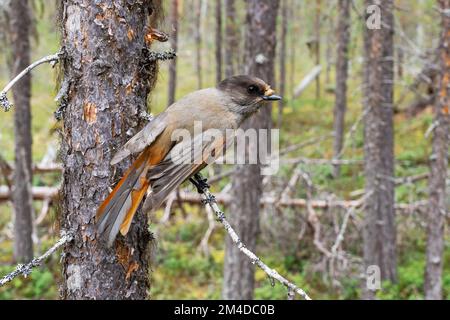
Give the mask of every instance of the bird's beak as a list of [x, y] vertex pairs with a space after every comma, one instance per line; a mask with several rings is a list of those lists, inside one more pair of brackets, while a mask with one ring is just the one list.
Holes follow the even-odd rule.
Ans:
[[276, 92], [270, 88], [268, 88], [265, 92], [263, 96], [262, 97], [263, 100], [268, 101], [277, 101], [282, 99], [282, 97], [274, 94]]

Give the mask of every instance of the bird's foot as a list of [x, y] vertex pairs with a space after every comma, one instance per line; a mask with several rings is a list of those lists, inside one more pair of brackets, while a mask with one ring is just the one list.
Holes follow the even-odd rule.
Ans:
[[195, 174], [192, 178], [190, 178], [191, 183], [193, 183], [199, 193], [202, 194], [204, 193], [204, 189], [209, 189], [210, 187], [211, 186], [207, 183], [207, 179], [202, 177], [202, 175], [198, 173], [199, 174]]

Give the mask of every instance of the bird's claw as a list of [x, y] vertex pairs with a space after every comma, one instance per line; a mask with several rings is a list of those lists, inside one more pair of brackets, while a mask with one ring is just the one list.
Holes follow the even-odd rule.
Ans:
[[197, 191], [201, 194], [203, 194], [205, 189], [209, 189], [210, 187], [211, 186], [207, 183], [207, 179], [202, 177], [200, 174], [196, 174], [193, 178], [190, 178], [190, 180], [194, 185], [197, 189]]

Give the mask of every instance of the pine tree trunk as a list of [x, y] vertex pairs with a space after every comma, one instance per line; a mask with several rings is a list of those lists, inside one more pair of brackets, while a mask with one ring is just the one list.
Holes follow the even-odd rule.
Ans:
[[68, 55], [64, 61], [64, 81], [70, 84], [64, 116], [62, 139], [62, 157], [64, 169], [64, 180], [61, 196], [61, 227], [74, 233], [74, 240], [64, 247], [62, 293], [63, 299], [146, 299], [149, 286], [149, 257], [152, 238], [148, 231], [146, 215], [139, 211], [127, 236], [119, 236], [112, 248], [108, 248], [97, 237], [94, 224], [96, 209], [130, 164], [129, 159], [114, 168], [108, 164], [117, 149], [146, 124], [141, 115], [147, 110], [147, 97], [155, 82], [157, 69], [156, 63], [147, 61], [148, 54], [144, 38], [146, 22], [149, 16], [153, 28], [160, 13], [159, 1], [138, 1], [116, 0], [100, 0], [93, 3], [87, 0], [65, 0], [62, 5], [62, 43]]
[[235, 0], [225, 0], [225, 14], [226, 18], [225, 21], [226, 25], [225, 38], [225, 54], [224, 58], [225, 62], [225, 75], [227, 78], [232, 76], [236, 74], [237, 70], [237, 57], [236, 53], [239, 46], [239, 41], [237, 29], [237, 17], [236, 15]]
[[[315, 62], [316, 66], [321, 64], [321, 59], [321, 54], [320, 56], [321, 50], [320, 51], [321, 43], [321, 35], [320, 31], [321, 23], [321, 0], [316, 0], [316, 12], [314, 25], [315, 35]], [[320, 74], [319, 74], [316, 79], [316, 100], [320, 99], [321, 88], [320, 81]]]
[[202, 2], [202, 0], [195, 1], [194, 32], [194, 35], [196, 47], [196, 62], [195, 60], [197, 79], [197, 88], [200, 89], [203, 87], [202, 66], [202, 39], [201, 35], [202, 17]]
[[[288, 5], [287, 0], [280, 0], [281, 4], [281, 31], [280, 44], [281, 42], [279, 59], [280, 75], [280, 80], [279, 82], [280, 94], [283, 98], [285, 96], [286, 88], [286, 47], [287, 37], [288, 15]], [[282, 99], [279, 103], [278, 108], [277, 127], [281, 126], [283, 108], [284, 106], [284, 102]]]
[[[347, 105], [347, 88], [348, 66], [348, 48], [350, 37], [350, 2], [347, 0], [338, 0], [338, 20], [338, 29], [337, 31], [338, 37], [336, 69], [336, 84], [335, 95], [334, 118], [334, 143], [333, 147], [334, 151], [334, 158], [339, 159], [343, 144], [345, 120], [345, 116]], [[334, 177], [338, 177], [340, 173], [340, 165], [334, 165], [333, 172]]]
[[[30, 101], [31, 95], [31, 75], [27, 73], [13, 88], [13, 95], [15, 107], [14, 112], [15, 156], [15, 161], [13, 191], [12, 198], [15, 218], [14, 223], [14, 259], [20, 262], [29, 261], [33, 258], [32, 224], [33, 213], [31, 187], [32, 179], [32, 145]], [[31, 14], [28, 0], [15, 0], [11, 2], [10, 14], [11, 22], [11, 34], [13, 62], [13, 72], [14, 76], [18, 74], [30, 64], [30, 40]]]
[[397, 76], [399, 80], [402, 80], [403, 78], [403, 71], [404, 55], [404, 51], [402, 47], [398, 47], [397, 50]]
[[216, 83], [218, 83], [223, 80], [222, 77], [222, 0], [217, 0], [216, 3], [216, 19], [215, 42], [215, 49], [216, 69]]
[[[364, 119], [364, 139], [365, 167], [365, 191], [368, 196], [365, 204], [364, 253], [364, 262], [366, 267], [373, 265], [380, 267], [381, 279], [393, 282], [397, 281], [396, 260], [396, 235], [394, 201], [394, 161], [393, 120], [393, 82], [394, 76], [393, 53], [393, 38], [394, 34], [393, 13], [393, 0], [382, 0], [380, 4], [382, 24], [381, 29], [365, 29], [364, 41], [365, 45], [364, 86], [364, 108], [367, 113]], [[373, 291], [366, 290], [365, 298], [373, 298]], [[370, 5], [373, 1], [367, 0], [365, 4]]]
[[[274, 84], [274, 66], [276, 42], [276, 21], [278, 9], [278, 1], [270, 0], [248, 0], [247, 6], [246, 45], [245, 49], [246, 73], [259, 77], [270, 84]], [[252, 165], [238, 165], [232, 179], [233, 191], [233, 201], [230, 208], [230, 222], [250, 250], [254, 251], [256, 246], [256, 240], [259, 228], [259, 205], [262, 192], [262, 178], [260, 172], [260, 165], [254, 164]], [[254, 266], [239, 250], [231, 240], [227, 237], [226, 244], [223, 289], [223, 299], [252, 299], [254, 288]], [[249, 119], [243, 126], [244, 130], [251, 128], [260, 129], [271, 129], [271, 106], [266, 106], [259, 114]], [[246, 152], [257, 152], [254, 146], [247, 146]]]
[[325, 87], [329, 87], [331, 80], [331, 71], [333, 63], [333, 59], [332, 52], [334, 48], [334, 41], [335, 33], [333, 32], [335, 29], [335, 24], [334, 15], [330, 15], [326, 18], [328, 19], [328, 31], [325, 32], [325, 40], [326, 44], [325, 55], [326, 72], [325, 79]]
[[[171, 17], [170, 15], [171, 31], [170, 42], [172, 50], [177, 52], [178, 48], [178, 30], [179, 26], [178, 22], [179, 16], [178, 18], [179, 6], [179, 0], [172, 0], [171, 7]], [[177, 60], [176, 58], [169, 61], [169, 82], [168, 107], [175, 102], [177, 73]]]
[[444, 13], [450, 10], [450, 0], [438, 0], [441, 12], [442, 22], [442, 30], [439, 51], [441, 69], [441, 74], [439, 78], [438, 89], [439, 94], [435, 104], [435, 120], [436, 126], [433, 133], [432, 152], [430, 159], [429, 200], [429, 209], [427, 223], [427, 259], [425, 275], [425, 299], [442, 299], [442, 278], [444, 239], [445, 218], [449, 211], [449, 198], [446, 189], [446, 184], [448, 164], [448, 152], [450, 144], [449, 138], [450, 122], [449, 116], [450, 55], [450, 17]]
[[291, 23], [290, 34], [291, 39], [290, 44], [290, 74], [289, 81], [290, 85], [289, 92], [292, 93], [295, 87], [296, 63], [296, 50], [298, 43], [296, 35], [300, 30], [299, 21], [300, 21], [299, 16], [300, 18], [301, 5], [296, 0], [292, 0], [290, 4], [290, 19]]

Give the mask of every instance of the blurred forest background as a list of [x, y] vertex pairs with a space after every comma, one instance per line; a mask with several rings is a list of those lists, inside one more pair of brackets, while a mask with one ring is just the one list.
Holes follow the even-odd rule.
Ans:
[[[364, 73], [364, 36], [366, 3], [362, 1], [279, 0], [276, 24], [277, 40], [273, 89], [285, 96], [282, 105], [274, 104], [272, 114], [273, 126], [280, 129], [281, 168], [277, 175], [265, 178], [255, 251], [270, 266], [299, 286], [315, 299], [357, 299], [363, 296], [362, 282], [365, 272], [363, 237], [365, 207], [364, 124]], [[394, 67], [393, 133], [395, 162], [394, 171], [395, 203], [394, 276], [383, 275], [382, 289], [375, 293], [381, 299], [423, 299], [425, 295], [427, 240], [430, 158], [432, 151], [436, 81], [439, 59], [438, 49], [442, 32], [441, 15], [436, 0], [396, 0], [392, 9], [395, 32], [393, 43]], [[150, 229], [157, 239], [157, 249], [151, 266], [151, 299], [220, 299], [223, 293], [227, 235], [203, 205], [174, 196], [151, 219]], [[215, 85], [218, 79], [243, 72], [247, 1], [164, 0], [165, 17], [159, 29], [173, 36], [169, 42], [153, 44], [154, 51], [169, 50], [173, 43], [174, 25], [177, 31], [176, 86], [172, 84], [175, 100], [194, 90]], [[58, 199], [54, 194], [62, 182], [58, 159], [60, 122], [55, 119], [58, 72], [45, 64], [32, 72], [31, 110], [32, 120], [32, 161], [35, 166], [32, 182], [34, 196], [32, 241], [34, 257], [48, 248], [59, 238]], [[0, 288], [0, 299], [57, 299], [61, 273], [60, 258], [55, 254], [41, 267], [34, 270], [28, 278], [17, 278], [10, 284]], [[59, 51], [60, 43], [55, 1], [30, 0], [31, 61]], [[8, 191], [8, 180], [0, 175], [0, 276], [13, 270], [18, 259], [14, 257], [14, 230], [13, 207]], [[0, 113], [0, 151], [3, 173], [14, 166], [14, 110]], [[165, 109], [171, 100], [169, 87], [171, 60], [160, 63], [157, 83], [148, 100], [149, 111], [155, 115]], [[14, 57], [8, 31], [10, 18], [0, 12], [0, 88], [12, 78]], [[254, 299], [286, 299], [286, 289], [279, 284], [272, 285], [264, 272], [255, 269]], [[210, 166], [206, 173], [219, 200], [231, 194], [231, 167]], [[447, 227], [443, 230], [442, 299], [450, 299], [450, 238]], [[341, 98], [346, 95], [346, 108], [341, 145], [336, 140], [336, 100]], [[346, 41], [341, 34], [348, 35], [347, 66], [339, 59], [339, 42]], [[446, 209], [440, 223], [448, 221], [450, 187], [447, 173]], [[189, 195], [197, 192], [187, 183], [183, 188]], [[308, 77], [312, 80], [303, 89], [297, 86]], [[233, 214], [229, 203], [223, 207], [227, 216]], [[348, 80], [342, 79], [342, 67], [348, 70]], [[5, 10], [8, 0], [0, 2], [0, 11]], [[284, 205], [270, 199], [288, 199]], [[348, 33], [338, 32], [348, 23]], [[347, 88], [341, 86], [346, 80]]]

